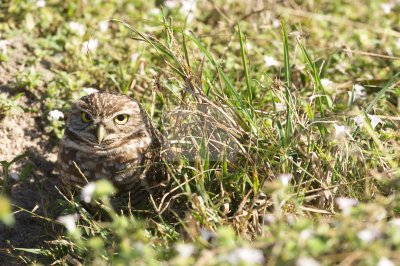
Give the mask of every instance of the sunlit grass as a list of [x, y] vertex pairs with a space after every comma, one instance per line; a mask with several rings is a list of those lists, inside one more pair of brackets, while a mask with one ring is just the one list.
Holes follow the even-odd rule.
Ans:
[[[165, 197], [153, 199], [146, 211], [131, 210], [120, 213], [112, 208], [107, 193], [96, 196], [91, 207], [82, 204], [79, 196], [62, 195], [60, 218], [49, 217], [59, 232], [49, 248], [17, 249], [26, 252], [20, 257], [30, 261], [26, 254], [34, 253], [57, 263], [110, 264], [230, 265], [236, 263], [240, 265], [310, 265], [342, 263], [372, 265], [382, 261], [400, 263], [399, 197], [396, 190], [399, 183], [399, 99], [396, 40], [400, 35], [390, 27], [400, 6], [394, 6], [392, 13], [384, 15], [379, 1], [372, 1], [370, 8], [361, 0], [351, 4], [340, 1], [304, 1], [298, 6], [287, 1], [254, 7], [238, 1], [197, 2], [192, 11], [182, 12], [182, 4], [158, 9], [149, 2], [111, 1], [107, 3], [53, 2], [39, 8], [32, 3], [24, 5], [12, 1], [7, 5], [6, 22], [0, 25], [7, 32], [0, 38], [10, 38], [20, 31], [31, 53], [25, 57], [26, 70], [15, 73], [12, 91], [41, 97], [46, 132], [55, 140], [62, 138], [63, 121], [49, 121], [48, 115], [51, 110], [67, 111], [72, 100], [84, 95], [83, 87], [124, 93], [141, 101], [155, 125], [169, 142], [168, 148], [174, 152], [165, 156], [170, 178]], [[45, 80], [35, 68], [40, 61], [50, 62], [52, 75]], [[3, 64], [12, 63], [12, 48], [8, 48]], [[90, 39], [99, 42], [85, 54]], [[97, 24], [107, 20], [108, 28], [104, 31]], [[100, 218], [91, 209], [101, 210]], [[66, 231], [59, 230], [59, 223], [66, 227]], [[8, 188], [8, 178], [2, 182]]]

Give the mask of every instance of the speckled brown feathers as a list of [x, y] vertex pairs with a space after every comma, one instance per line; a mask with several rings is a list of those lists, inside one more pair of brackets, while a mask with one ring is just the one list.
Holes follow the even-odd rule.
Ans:
[[60, 179], [65, 188], [71, 191], [77, 191], [88, 182], [100, 179], [109, 179], [118, 190], [120, 194], [130, 194], [131, 199], [135, 202], [140, 202], [146, 199], [149, 193], [157, 190], [164, 180], [160, 155], [162, 143], [156, 131], [149, 121], [145, 112], [137, 102], [124, 95], [107, 93], [94, 93], [80, 99], [72, 105], [68, 118], [58, 158], [58, 166], [60, 174]]

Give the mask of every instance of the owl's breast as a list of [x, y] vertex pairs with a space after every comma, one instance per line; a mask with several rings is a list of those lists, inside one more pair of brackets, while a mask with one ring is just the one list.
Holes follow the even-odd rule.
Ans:
[[94, 152], [92, 151], [86, 152], [81, 149], [76, 149], [73, 147], [62, 146], [58, 158], [59, 171], [62, 183], [69, 188], [83, 186], [88, 182], [103, 179], [108, 179], [120, 190], [124, 190], [132, 184], [139, 181], [143, 178], [142, 174], [145, 168], [144, 153], [145, 155], [146, 145], [134, 145], [131, 143], [128, 143], [115, 149], [110, 149], [106, 151]]

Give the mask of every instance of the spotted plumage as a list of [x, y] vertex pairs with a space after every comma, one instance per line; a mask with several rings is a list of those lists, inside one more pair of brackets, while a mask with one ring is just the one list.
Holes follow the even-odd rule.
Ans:
[[158, 191], [158, 187], [162, 186], [165, 178], [161, 161], [161, 138], [149, 121], [146, 114], [139, 103], [124, 95], [107, 93], [94, 93], [77, 100], [72, 106], [67, 121], [64, 135], [58, 157], [58, 167], [62, 184], [70, 191], [78, 191], [88, 182], [103, 179], [109, 179], [118, 190], [120, 195], [129, 193], [134, 202], [142, 202], [153, 191]]

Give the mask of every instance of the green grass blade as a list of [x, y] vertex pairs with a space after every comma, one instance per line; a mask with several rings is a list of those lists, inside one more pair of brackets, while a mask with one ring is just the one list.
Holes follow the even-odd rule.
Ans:
[[291, 85], [291, 75], [290, 66], [289, 49], [287, 32], [284, 24], [282, 19], [281, 18], [282, 35], [284, 46], [284, 66], [286, 85], [286, 91], [285, 95], [286, 99], [286, 111], [287, 109], [286, 118], [285, 137], [284, 144], [287, 146], [290, 142], [291, 136], [292, 138], [292, 134], [293, 128], [292, 130], [291, 109], [291, 91], [290, 93]]
[[291, 75], [290, 66], [289, 49], [288, 40], [287, 31], [282, 19], [281, 18], [282, 36], [284, 44], [284, 62], [285, 78], [287, 87], [290, 88], [291, 86]]
[[242, 63], [243, 63], [245, 77], [249, 104], [252, 105], [253, 95], [254, 94], [253, 91], [250, 78], [248, 66], [247, 61], [247, 57], [245, 47], [245, 43], [243, 35], [239, 24], [236, 26], [238, 27], [239, 37], [241, 52]]
[[384, 96], [385, 92], [389, 90], [393, 83], [396, 81], [400, 74], [400, 72], [397, 72], [389, 81], [378, 93], [375, 97], [369, 104], [366, 109], [366, 112], [369, 113], [375, 104]]

